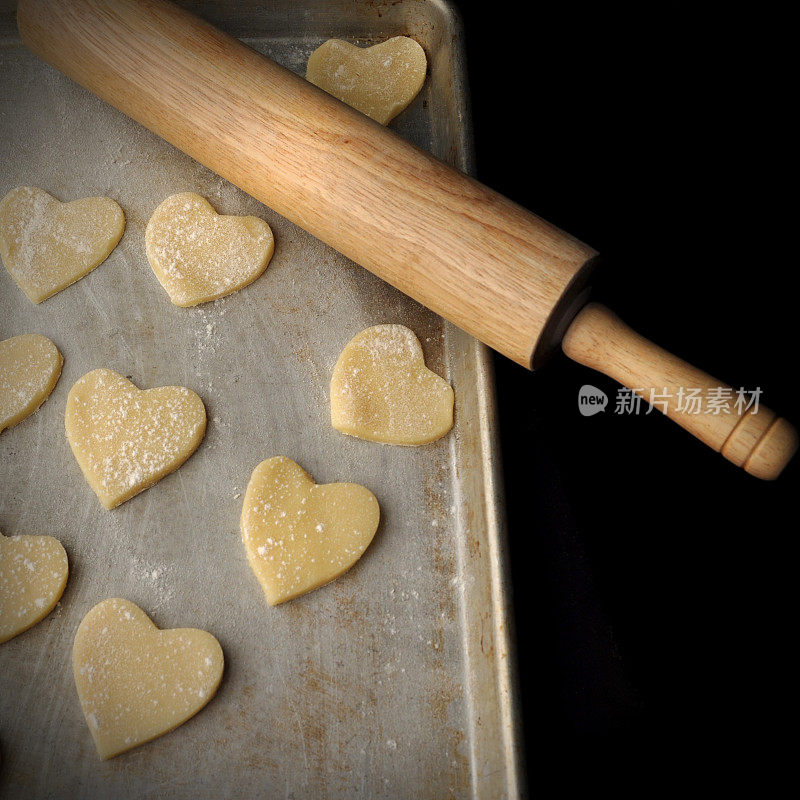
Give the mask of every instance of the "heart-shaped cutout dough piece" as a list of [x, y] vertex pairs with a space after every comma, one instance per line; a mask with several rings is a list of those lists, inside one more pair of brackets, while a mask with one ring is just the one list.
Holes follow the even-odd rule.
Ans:
[[250, 564], [261, 584], [269, 605], [276, 605], [318, 588], [343, 574], [358, 560], [371, 542], [378, 527], [380, 512], [376, 497], [364, 486], [348, 483], [317, 484], [298, 464], [286, 457], [279, 456], [263, 461], [253, 472], [245, 495], [241, 520], [242, 537]]
[[0, 643], [7, 641], [41, 621], [53, 610], [63, 593], [68, 578], [68, 560], [65, 550], [59, 541], [49, 536], [17, 536], [5, 537], [0, 531]]
[[145, 239], [147, 256], [154, 273], [174, 304], [183, 307], [190, 307], [225, 296], [248, 285], [264, 272], [274, 252], [274, 240], [269, 224], [253, 216], [242, 217], [219, 215], [205, 198], [189, 192], [170, 196], [158, 206], [147, 225]]
[[35, 334], [24, 334], [0, 342], [0, 432], [18, 423], [37, 410], [50, 394], [59, 380], [63, 363], [63, 359], [57, 347], [46, 337]]
[[0, 255], [7, 270], [32, 302], [40, 303], [83, 277], [103, 262], [116, 247], [125, 229], [125, 214], [115, 201], [106, 197], [91, 197], [63, 203], [39, 188], [21, 186], [11, 191], [0, 202]]
[[331, 420], [333, 427], [344, 433], [371, 441], [399, 445], [421, 445], [437, 440], [452, 428], [454, 398], [453, 391], [448, 383], [425, 366], [423, 351], [418, 339], [411, 330], [400, 324], [376, 325], [359, 333], [347, 344], [336, 363], [331, 380]]
[[223, 652], [216, 638], [204, 631], [192, 628], [160, 630], [139, 607], [127, 600], [115, 598], [98, 603], [83, 619], [76, 634], [73, 649], [73, 671], [81, 707], [101, 759], [107, 759], [145, 743], [173, 730], [199, 712], [213, 697], [220, 683], [224, 667]]
[[200, 444], [206, 430], [206, 412], [201, 398], [186, 387], [170, 386], [141, 390], [120, 374], [108, 369], [96, 369], [86, 374], [73, 385], [68, 396], [65, 417], [66, 434], [73, 453], [87, 481], [105, 508], [111, 509], [151, 486], [184, 463]]
[[423, 85], [427, 67], [425, 52], [416, 41], [408, 37], [399, 36], [364, 49], [339, 39], [328, 40], [313, 52], [308, 61], [306, 79], [333, 96], [384, 125], [408, 107]]

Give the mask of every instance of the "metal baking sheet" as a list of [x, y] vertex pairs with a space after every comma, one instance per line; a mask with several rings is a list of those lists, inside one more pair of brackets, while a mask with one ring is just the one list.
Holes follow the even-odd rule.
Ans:
[[[29, 302], [4, 270], [0, 270], [0, 339], [26, 332], [42, 333], [56, 342], [66, 359], [59, 385], [38, 412], [0, 436], [0, 526], [5, 534], [53, 534], [65, 544], [72, 573], [59, 607], [43, 622], [0, 647], [0, 796], [12, 798], [253, 798], [513, 798], [521, 794], [520, 733], [516, 708], [490, 361], [481, 345], [271, 211], [34, 58], [18, 40], [12, 2], [0, 0], [0, 196], [19, 184], [39, 185], [62, 200], [98, 194], [115, 198], [127, 213], [127, 232], [109, 260], [81, 281], [36, 307]], [[217, 696], [200, 714], [167, 736], [104, 763], [98, 759], [79, 707], [71, 672], [71, 646], [79, 621], [94, 604], [115, 595], [138, 603], [161, 628], [192, 626], [212, 631], [224, 648], [227, 669]], [[428, 54], [431, 72], [412, 107], [392, 124], [402, 135], [468, 171], [472, 161], [461, 29], [453, 9], [438, 0], [370, 2], [244, 2], [184, 4], [300, 74], [312, 49], [333, 35], [364, 43], [402, 33], [416, 37]], [[352, 571], [328, 586], [278, 608], [268, 608], [245, 556], [238, 525], [242, 496], [252, 470], [263, 458], [289, 454], [320, 482], [347, 480], [367, 485], [381, 501], [382, 521], [373, 544]], [[209, 428], [202, 446], [182, 468], [113, 512], [103, 510], [78, 469], [64, 436], [63, 413], [69, 387], [84, 373], [101, 365], [128, 375], [140, 388], [179, 383], [198, 391], [208, 408]], [[328, 380], [338, 354], [353, 334], [383, 321], [406, 324], [420, 336], [429, 366], [453, 383], [457, 417], [452, 435], [422, 449], [381, 446], [342, 436], [329, 425]], [[151, 212], [165, 196], [185, 189], [204, 194], [221, 213], [261, 215], [274, 229], [277, 251], [265, 275], [239, 294], [193, 309], [174, 308], [148, 268], [142, 234]]]

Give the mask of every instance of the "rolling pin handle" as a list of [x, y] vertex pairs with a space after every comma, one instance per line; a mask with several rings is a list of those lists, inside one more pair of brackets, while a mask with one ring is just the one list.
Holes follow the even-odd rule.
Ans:
[[[575, 316], [562, 341], [562, 349], [571, 359], [613, 378], [647, 401], [658, 398], [657, 408], [688, 431], [736, 465], [758, 478], [769, 480], [776, 479], [798, 449], [798, 432], [789, 422], [757, 403], [748, 408], [733, 389], [637, 334], [611, 311], [598, 303], [589, 303]], [[689, 390], [699, 390], [699, 402], [690, 404], [680, 402]]]

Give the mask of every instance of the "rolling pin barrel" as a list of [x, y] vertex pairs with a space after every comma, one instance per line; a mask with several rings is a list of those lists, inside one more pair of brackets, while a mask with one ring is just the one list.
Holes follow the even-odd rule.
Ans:
[[593, 249], [418, 148], [294, 74], [184, 10], [164, 0], [21, 0], [18, 6], [18, 25], [25, 44], [44, 60], [223, 177], [410, 296], [527, 368], [551, 345], [541, 339], [555, 311], [582, 287]]
[[[23, 41], [41, 58], [243, 190], [407, 294], [513, 360], [531, 369], [563, 340], [563, 349], [571, 358], [606, 373], [647, 398], [647, 390], [681, 389], [695, 381], [703, 391], [712, 391], [715, 380], [637, 335], [606, 309], [592, 303], [584, 309], [586, 282], [595, 253], [590, 247], [416, 147], [216, 28], [166, 0], [19, 0], [18, 21]], [[718, 414], [692, 417], [672, 397], [661, 410], [732, 462], [761, 478], [775, 478], [798, 447], [794, 428], [763, 406], [756, 415], [740, 407]]]

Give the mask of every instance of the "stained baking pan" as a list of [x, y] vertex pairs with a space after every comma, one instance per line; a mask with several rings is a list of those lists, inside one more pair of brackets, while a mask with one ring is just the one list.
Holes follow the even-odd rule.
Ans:
[[[522, 794], [519, 720], [516, 704], [491, 368], [483, 346], [280, 217], [36, 59], [18, 40], [12, 1], [0, 0], [0, 196], [19, 184], [38, 185], [63, 200], [92, 195], [113, 196], [126, 211], [127, 233], [108, 261], [83, 280], [36, 307], [29, 302], [4, 270], [0, 272], [0, 338], [33, 331], [51, 337], [66, 358], [60, 383], [40, 411], [0, 437], [0, 529], [7, 534], [50, 534], [62, 540], [70, 558], [71, 576], [60, 605], [45, 621], [0, 647], [0, 794], [5, 797], [136, 797], [514, 798]], [[191, 626], [213, 632], [224, 648], [227, 669], [218, 695], [202, 712], [174, 733], [106, 762], [99, 761], [80, 711], [71, 672], [71, 646], [79, 621], [94, 604], [115, 595], [138, 603], [161, 628]], [[300, 74], [312, 49], [332, 35], [365, 44], [398, 34], [412, 35], [424, 46], [431, 66], [422, 94], [393, 124], [402, 135], [468, 172], [473, 167], [461, 27], [451, 7], [435, 0], [319, 2], [186, 2], [186, 6]], [[275, 454], [291, 455], [320, 482], [348, 480], [368, 486], [380, 500], [383, 521], [369, 551], [349, 573], [327, 587], [278, 608], [269, 608], [247, 562], [237, 526], [244, 489], [254, 465]], [[209, 413], [209, 430], [199, 450], [180, 470], [114, 511], [104, 511], [78, 470], [63, 433], [63, 411], [69, 387], [85, 372], [102, 365], [128, 375], [141, 387], [181, 383], [200, 393]], [[362, 328], [381, 322], [405, 323], [420, 336], [429, 366], [452, 382], [457, 400], [455, 429], [448, 437], [423, 448], [385, 447], [342, 436], [329, 425], [328, 382], [333, 364], [347, 341]], [[173, 307], [146, 263], [143, 234], [149, 215], [165, 196], [184, 189], [204, 194], [220, 212], [262, 216], [275, 231], [276, 251], [266, 275], [236, 295], [191, 310]]]

